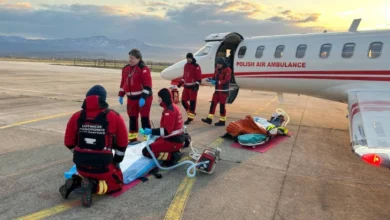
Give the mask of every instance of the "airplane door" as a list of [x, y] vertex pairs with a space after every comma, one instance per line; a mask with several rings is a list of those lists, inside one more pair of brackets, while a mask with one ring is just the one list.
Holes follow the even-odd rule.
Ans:
[[229, 32], [231, 33], [210, 34], [206, 39], [206, 43], [208, 41], [221, 41], [221, 43], [216, 53], [216, 57], [220, 57], [221, 56], [225, 57], [226, 60], [229, 67], [231, 68], [232, 72], [230, 83], [229, 96], [227, 102], [228, 104], [232, 104], [236, 98], [238, 94], [239, 90], [239, 86], [237, 84], [235, 80], [234, 67], [234, 60], [236, 56], [237, 52], [237, 48], [238, 46], [244, 39], [239, 33], [233, 32]]

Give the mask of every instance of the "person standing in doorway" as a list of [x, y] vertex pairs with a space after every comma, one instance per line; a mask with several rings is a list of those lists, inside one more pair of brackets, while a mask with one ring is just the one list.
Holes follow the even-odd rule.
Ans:
[[201, 119], [204, 123], [211, 124], [216, 108], [216, 106], [219, 102], [220, 106], [220, 118], [219, 122], [215, 123], [215, 126], [225, 126], [226, 116], [226, 103], [229, 96], [229, 91], [231, 75], [231, 69], [227, 65], [223, 57], [219, 57], [216, 59], [216, 63], [217, 63], [214, 75], [209, 81], [215, 86], [215, 91], [213, 95], [211, 104], [208, 117], [204, 119]]

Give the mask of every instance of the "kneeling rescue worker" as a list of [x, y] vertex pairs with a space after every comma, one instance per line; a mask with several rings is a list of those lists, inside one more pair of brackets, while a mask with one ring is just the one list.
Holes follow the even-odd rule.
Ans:
[[211, 104], [208, 117], [205, 119], [200, 119], [207, 124], [211, 124], [214, 115], [216, 110], [216, 106], [219, 102], [220, 106], [220, 118], [219, 122], [215, 123], [215, 126], [225, 126], [226, 116], [226, 103], [229, 96], [229, 91], [231, 75], [231, 69], [227, 65], [223, 57], [218, 57], [216, 60], [217, 66], [215, 70], [214, 76], [209, 80], [215, 87], [215, 91], [213, 95]]
[[[82, 110], [75, 113], [70, 119], [67, 125], [64, 142], [65, 146], [73, 152], [73, 160], [77, 169], [78, 175], [73, 175], [71, 179], [66, 180], [64, 185], [60, 187], [60, 192], [63, 198], [67, 199], [70, 193], [76, 188], [81, 187], [83, 193], [81, 200], [82, 206], [89, 207], [92, 203], [92, 194], [95, 193], [101, 195], [121, 190], [123, 183], [123, 176], [119, 165], [122, 161], [124, 157], [128, 142], [126, 125], [120, 114], [109, 108], [106, 102], [106, 91], [101, 85], [96, 85], [87, 92], [86, 97], [82, 105]], [[114, 156], [112, 150], [116, 150]]]
[[[181, 149], [184, 145], [185, 141], [184, 128], [182, 115], [180, 109], [177, 105], [173, 103], [170, 91], [166, 88], [162, 88], [158, 93], [160, 105], [163, 109], [162, 116], [160, 122], [160, 128], [150, 129], [145, 129], [145, 134], [147, 135], [151, 134], [157, 136], [161, 136], [154, 141], [150, 144], [150, 148], [154, 154], [157, 160], [164, 161], [164, 166], [170, 166], [176, 164], [180, 160], [182, 156]], [[142, 150], [144, 157], [152, 158], [148, 151], [146, 147]]]

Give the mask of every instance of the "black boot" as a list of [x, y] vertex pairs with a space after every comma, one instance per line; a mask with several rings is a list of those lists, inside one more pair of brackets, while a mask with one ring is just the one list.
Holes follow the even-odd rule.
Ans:
[[208, 124], [212, 124], [212, 119], [208, 118], [204, 119], [200, 119], [203, 120], [201, 121]]
[[216, 126], [225, 126], [225, 121], [220, 121], [214, 124]]
[[169, 162], [169, 166], [171, 166], [176, 165], [181, 158], [182, 158], [183, 154], [184, 153], [178, 152], [173, 152], [171, 156], [171, 160]]
[[81, 182], [81, 187], [83, 191], [82, 197], [81, 198], [81, 202], [84, 207], [90, 207], [92, 203], [92, 193], [94, 190], [95, 189], [96, 191], [97, 182], [93, 180], [86, 178], [84, 178]]
[[64, 199], [67, 199], [71, 192], [77, 188], [81, 186], [81, 180], [82, 180], [80, 176], [73, 174], [71, 179], [68, 179], [66, 180], [64, 185], [60, 187], [59, 191], [61, 195]]
[[190, 124], [191, 122], [192, 124], [193, 119], [188, 118], [184, 123], [186, 125]]

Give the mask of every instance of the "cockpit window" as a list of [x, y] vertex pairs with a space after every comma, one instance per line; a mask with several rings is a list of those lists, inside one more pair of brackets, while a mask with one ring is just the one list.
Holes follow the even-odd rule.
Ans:
[[208, 54], [211, 48], [211, 46], [205, 46], [203, 47], [197, 51], [194, 55], [195, 56], [204, 56]]

